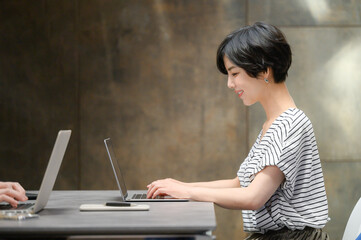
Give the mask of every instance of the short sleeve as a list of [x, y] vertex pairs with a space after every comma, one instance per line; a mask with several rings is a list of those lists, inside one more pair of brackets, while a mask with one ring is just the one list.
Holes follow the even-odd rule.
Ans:
[[289, 132], [289, 136], [285, 139], [284, 146], [282, 153], [280, 156], [279, 161], [277, 165], [284, 174], [285, 176], [285, 180], [281, 187], [284, 192], [286, 197], [290, 199], [293, 195], [293, 194], [297, 181], [302, 179], [302, 181], [307, 180], [307, 178], [311, 176], [312, 156], [313, 154], [312, 139], [314, 139], [312, 125], [308, 118], [305, 115], [300, 121], [296, 121], [292, 127]]
[[253, 156], [251, 156], [251, 160], [248, 165], [247, 177], [252, 181], [258, 172], [262, 171], [265, 167], [270, 166], [275, 166], [279, 167], [279, 161], [282, 155], [284, 146], [284, 140], [283, 142], [285, 132], [284, 125], [277, 125], [268, 131], [264, 136], [255, 149]]

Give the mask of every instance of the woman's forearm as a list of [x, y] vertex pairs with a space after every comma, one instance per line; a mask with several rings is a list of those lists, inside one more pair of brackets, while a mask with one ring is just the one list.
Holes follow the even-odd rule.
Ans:
[[204, 201], [213, 202], [218, 205], [225, 208], [232, 209], [254, 209], [258, 207], [254, 198], [253, 194], [248, 191], [250, 189], [237, 187], [238, 188], [218, 188], [196, 187], [192, 187], [189, 189], [190, 194], [190, 198], [197, 201]]
[[232, 179], [219, 180], [206, 182], [199, 182], [187, 183], [185, 184], [192, 187], [196, 187], [215, 188], [233, 188], [240, 187], [240, 184], [237, 176], [236, 178]]

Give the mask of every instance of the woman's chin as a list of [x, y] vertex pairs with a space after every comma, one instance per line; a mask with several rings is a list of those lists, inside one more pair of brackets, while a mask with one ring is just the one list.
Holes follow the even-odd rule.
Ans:
[[248, 107], [254, 104], [255, 104], [255, 102], [251, 102], [243, 100], [243, 104]]

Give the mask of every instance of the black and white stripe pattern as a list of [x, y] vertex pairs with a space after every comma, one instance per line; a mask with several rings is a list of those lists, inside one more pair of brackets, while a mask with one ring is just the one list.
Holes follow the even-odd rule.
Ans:
[[300, 230], [307, 226], [315, 228], [323, 228], [328, 220], [328, 206], [320, 160], [312, 125], [307, 116], [299, 109], [291, 108], [284, 112], [274, 121], [269, 129], [261, 139], [262, 130], [247, 157], [241, 165], [237, 174], [240, 181], [241, 187], [247, 187], [258, 173], [267, 166], [276, 166], [285, 174], [285, 181], [276, 191], [263, 207], [257, 210], [242, 210], [244, 230], [251, 232], [259, 232], [264, 233], [269, 230], [276, 230], [286, 227], [293, 230], [297, 229]]

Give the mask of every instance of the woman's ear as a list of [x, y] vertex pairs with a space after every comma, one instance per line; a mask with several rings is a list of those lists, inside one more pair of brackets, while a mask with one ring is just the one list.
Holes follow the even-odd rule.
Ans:
[[269, 78], [273, 75], [271, 74], [272, 70], [271, 67], [267, 67], [266, 73], [265, 71], [264, 74], [264, 78], [270, 79]]
[[271, 79], [273, 82], [273, 72], [271, 67], [267, 67], [267, 70], [266, 71], [262, 73], [261, 77], [263, 78], [266, 83], [269, 83]]

